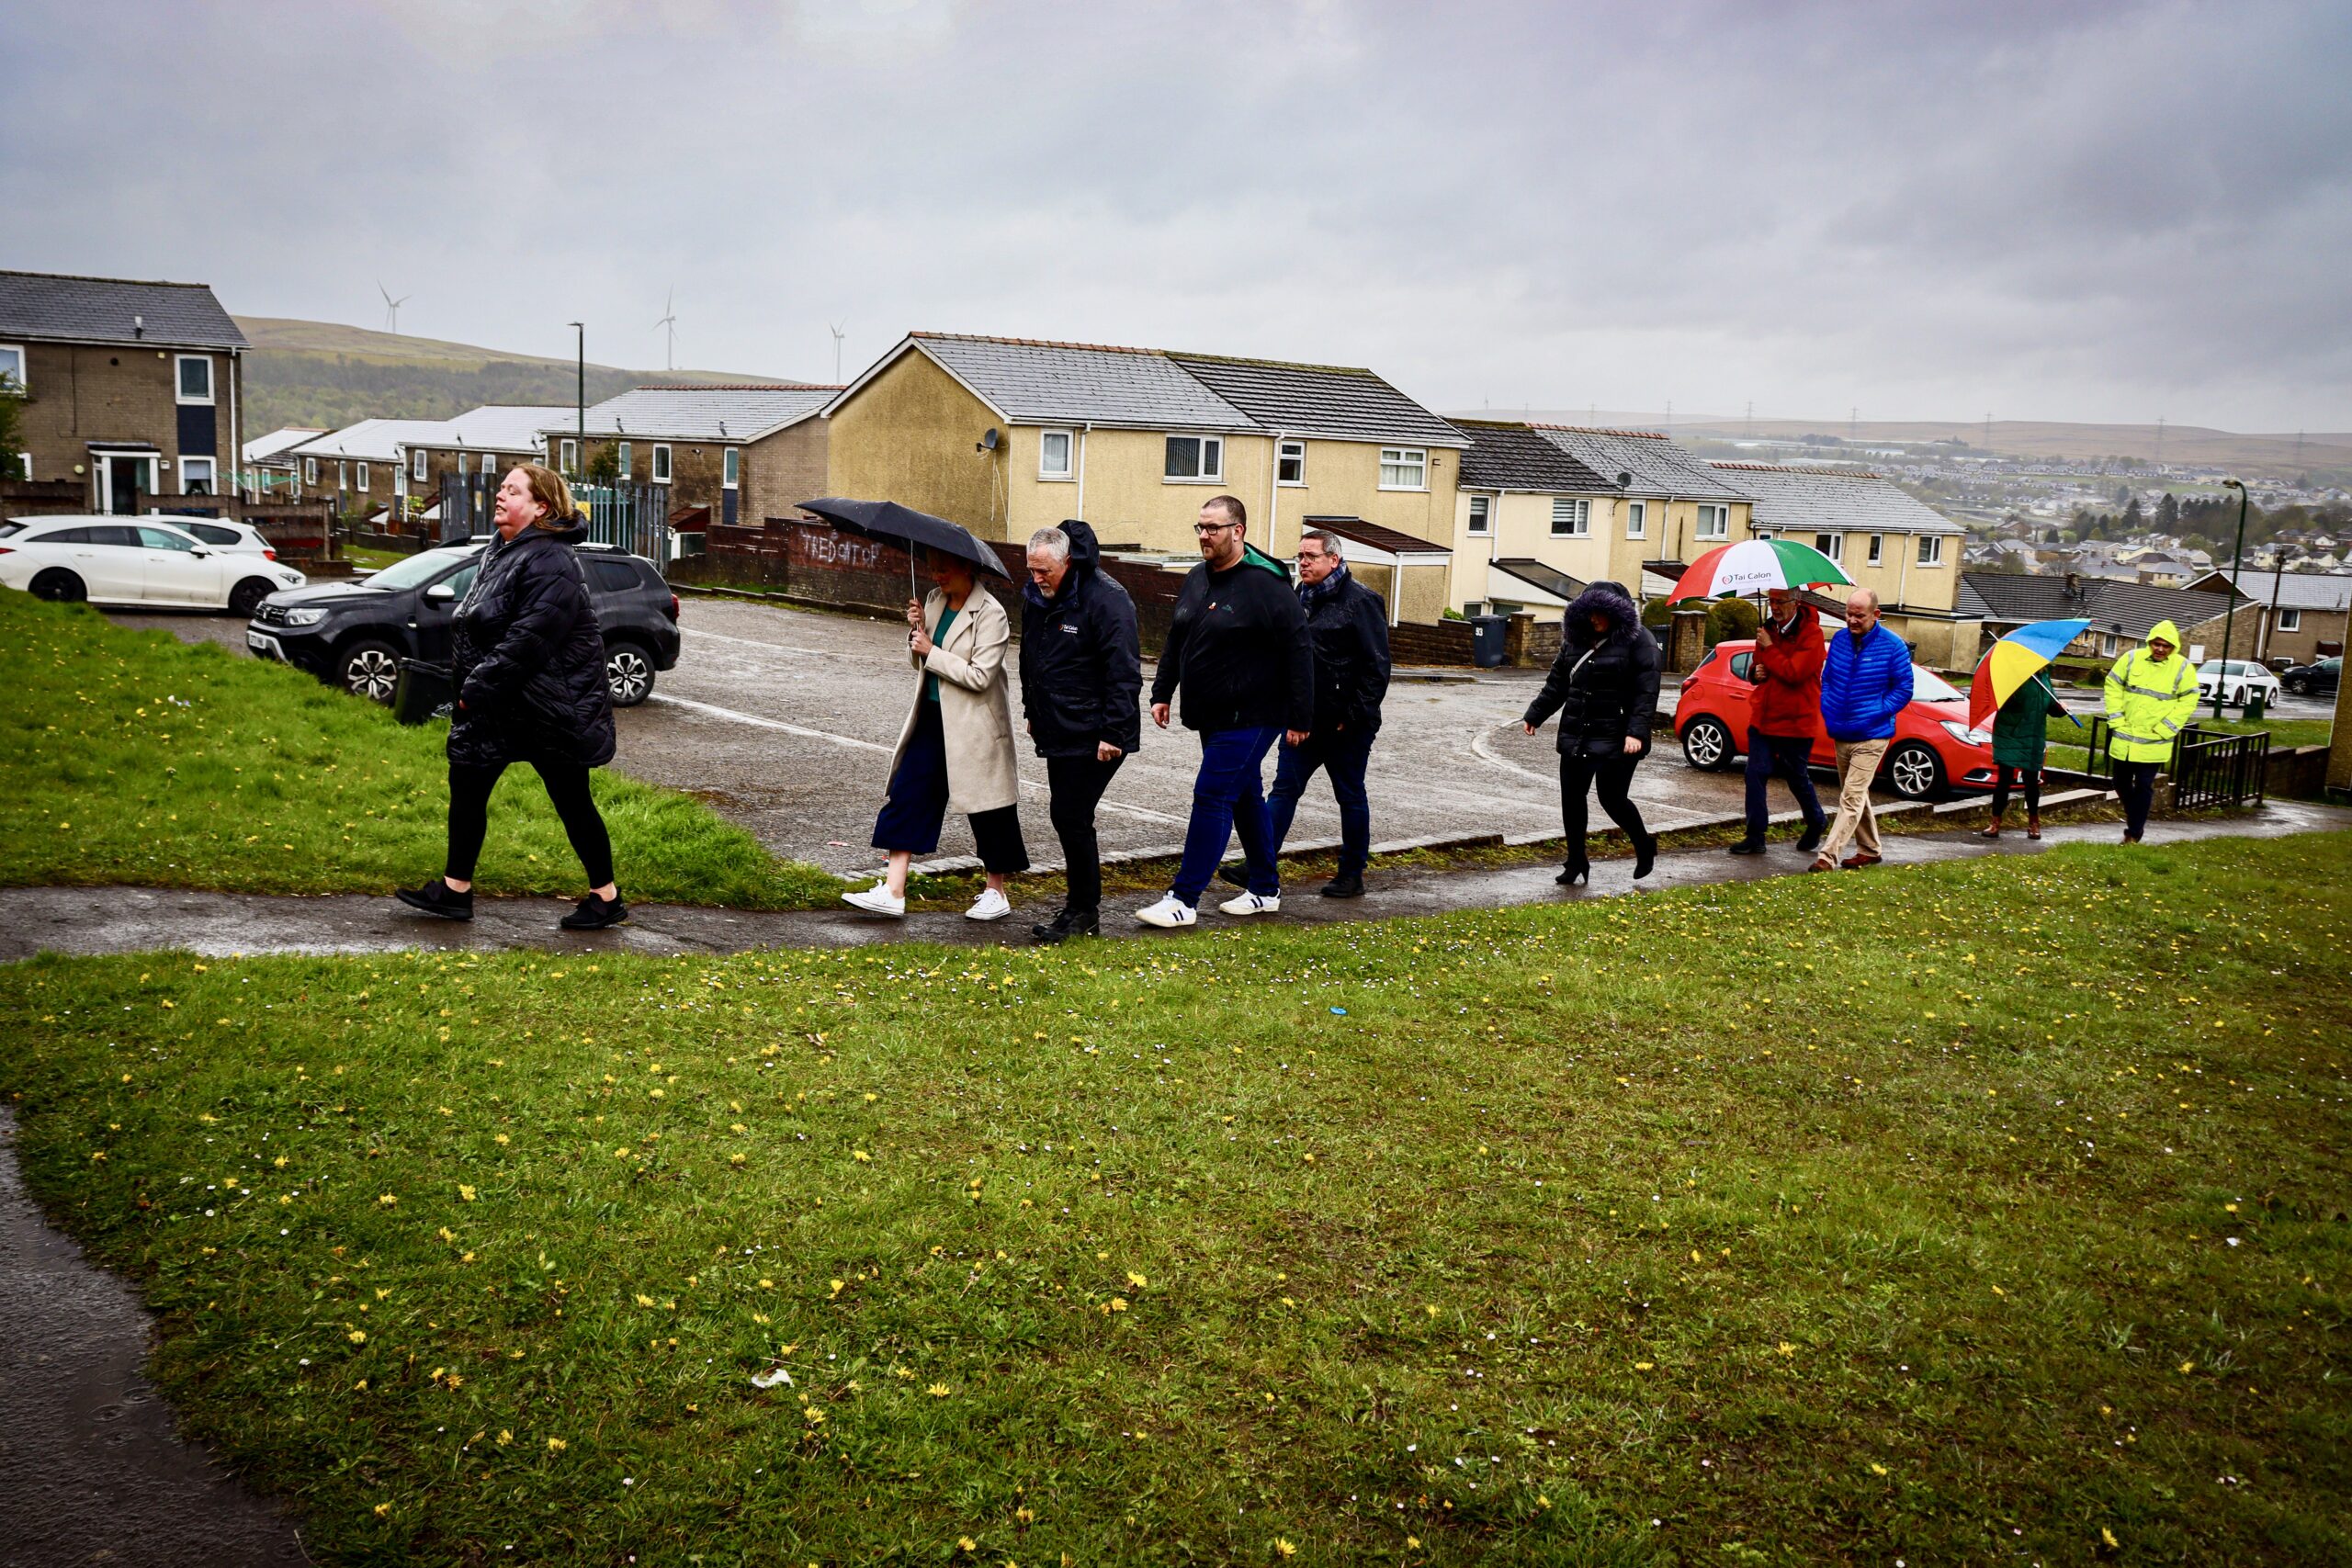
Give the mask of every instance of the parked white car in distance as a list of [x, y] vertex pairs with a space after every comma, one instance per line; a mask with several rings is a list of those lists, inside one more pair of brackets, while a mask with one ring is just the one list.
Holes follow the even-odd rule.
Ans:
[[270, 593], [305, 585], [304, 575], [268, 558], [205, 544], [181, 527], [158, 517], [75, 516], [21, 517], [0, 521], [0, 586], [22, 590], [51, 601], [164, 607], [224, 609], [247, 618]]
[[2199, 667], [2199, 684], [2200, 701], [2211, 703], [2217, 685], [2224, 686], [2223, 705], [2244, 705], [2256, 692], [2262, 694], [2267, 704], [2276, 704], [2281, 694], [2281, 684], [2276, 674], [2253, 660], [2212, 660]]
[[257, 529], [247, 524], [206, 518], [170, 518], [172, 525], [191, 535], [199, 542], [218, 550], [232, 553], [258, 555], [268, 560], [277, 559], [275, 548]]

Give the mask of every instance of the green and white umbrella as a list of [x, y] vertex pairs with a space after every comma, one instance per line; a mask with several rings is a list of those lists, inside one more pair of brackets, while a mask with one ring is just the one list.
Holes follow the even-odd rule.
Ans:
[[1782, 538], [1744, 540], [1707, 551], [1688, 568], [1668, 596], [1670, 601], [1758, 593], [1777, 588], [1793, 589], [1815, 586], [1851, 585], [1852, 581], [1835, 562], [1811, 547]]

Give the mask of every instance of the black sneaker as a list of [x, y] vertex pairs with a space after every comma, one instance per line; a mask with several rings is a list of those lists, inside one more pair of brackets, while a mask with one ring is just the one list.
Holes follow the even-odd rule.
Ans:
[[1727, 853], [1736, 856], [1758, 856], [1766, 853], [1768, 847], [1763, 840], [1742, 840], [1728, 847]]
[[1320, 897], [1335, 898], [1353, 898], [1363, 897], [1366, 891], [1362, 874], [1348, 874], [1337, 876], [1318, 889]]
[[629, 917], [626, 903], [617, 898], [609, 901], [592, 893], [581, 901], [573, 912], [560, 919], [560, 928], [573, 931], [596, 931], [625, 923]]
[[469, 921], [473, 917], [471, 891], [460, 892], [449, 887], [444, 879], [437, 877], [418, 888], [396, 890], [396, 897], [406, 906], [429, 915], [450, 919]]
[[1817, 850], [1826, 834], [1827, 825], [1826, 821], [1809, 825], [1794, 846], [1799, 852], [1810, 853]]
[[1217, 875], [1219, 880], [1227, 885], [1246, 890], [1248, 886], [1247, 868], [1245, 863], [1227, 863], [1220, 866]]
[[1076, 911], [1066, 908], [1058, 912], [1052, 921], [1033, 926], [1032, 933], [1035, 942], [1045, 945], [1057, 944], [1075, 936], [1101, 936], [1099, 910]]

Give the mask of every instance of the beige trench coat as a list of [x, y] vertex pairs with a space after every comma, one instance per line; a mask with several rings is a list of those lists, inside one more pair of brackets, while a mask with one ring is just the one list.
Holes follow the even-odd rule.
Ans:
[[[995, 595], [977, 584], [944, 637], [924, 660], [909, 656], [919, 675], [912, 702], [891, 761], [894, 774], [913, 733], [923, 698], [922, 675], [937, 675], [940, 681], [940, 717], [946, 755], [950, 811], [970, 815], [1017, 805], [1018, 777], [1005, 660], [1011, 639], [1010, 619]], [[944, 610], [944, 595], [935, 588], [927, 594], [922, 610], [925, 626], [936, 626]]]

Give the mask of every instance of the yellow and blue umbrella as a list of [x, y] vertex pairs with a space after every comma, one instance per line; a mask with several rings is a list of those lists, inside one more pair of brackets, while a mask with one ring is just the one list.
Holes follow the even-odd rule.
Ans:
[[2087, 618], [2047, 620], [2026, 624], [1998, 639], [1977, 666], [1970, 693], [1970, 721], [1972, 728], [1983, 728], [1993, 713], [2029, 681], [2039, 677], [2087, 626]]

